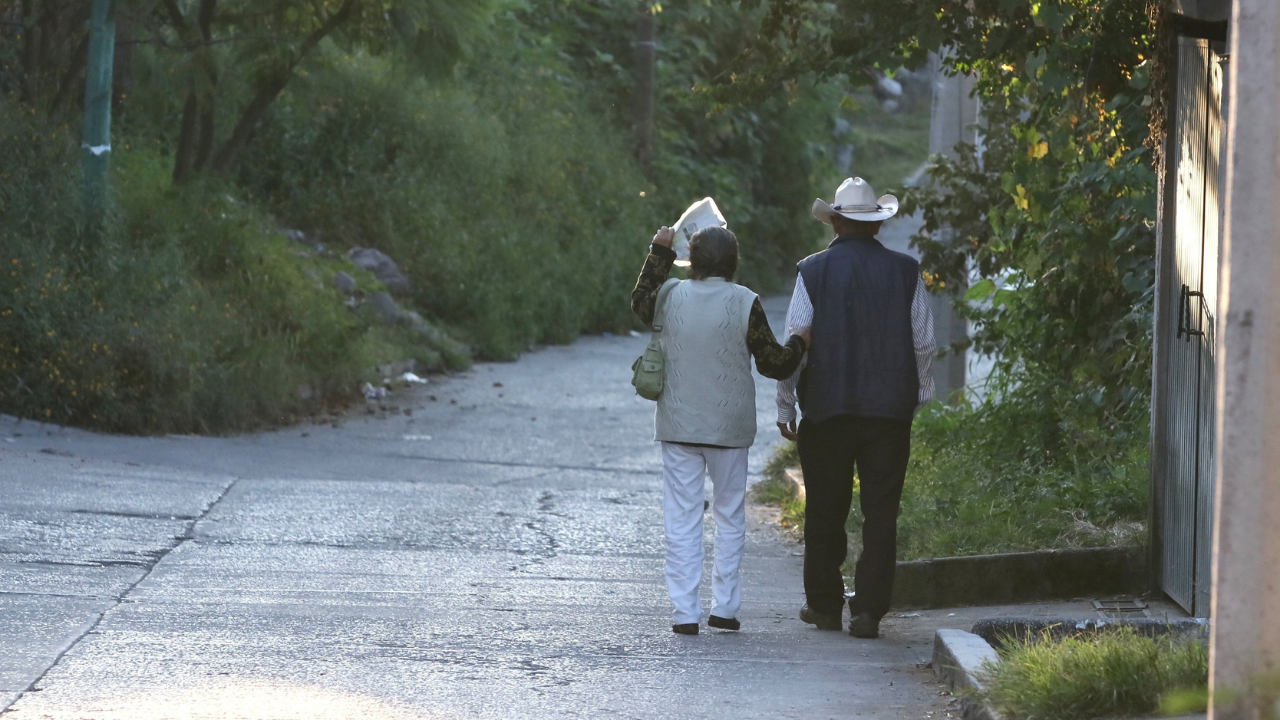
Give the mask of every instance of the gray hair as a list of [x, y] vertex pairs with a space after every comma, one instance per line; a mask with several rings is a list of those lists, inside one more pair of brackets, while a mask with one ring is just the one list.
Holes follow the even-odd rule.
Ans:
[[739, 245], [736, 236], [725, 227], [708, 227], [696, 232], [690, 240], [690, 268], [688, 274], [689, 278], [697, 280], [713, 277], [720, 277], [731, 281], [735, 276], [739, 260]]

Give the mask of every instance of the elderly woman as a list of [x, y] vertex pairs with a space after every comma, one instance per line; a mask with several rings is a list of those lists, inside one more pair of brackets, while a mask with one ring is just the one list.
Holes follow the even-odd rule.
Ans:
[[778, 345], [756, 293], [732, 282], [738, 266], [739, 248], [735, 234], [724, 228], [703, 228], [691, 238], [689, 281], [667, 280], [677, 254], [671, 249], [675, 232], [664, 226], [655, 236], [632, 297], [632, 309], [643, 322], [662, 328], [659, 333], [665, 362], [665, 385], [655, 413], [655, 440], [662, 444], [666, 549], [666, 578], [673, 607], [673, 632], [696, 636], [701, 616], [699, 593], [703, 567], [704, 476], [711, 475], [714, 499], [712, 512], [716, 527], [712, 585], [714, 604], [707, 625], [726, 630], [740, 629], [736, 616], [740, 606], [739, 567], [745, 540], [745, 499], [748, 451], [756, 436], [755, 382], [751, 369], [752, 356], [760, 373], [774, 379], [789, 378], [807, 350], [808, 329], [790, 337], [786, 345]]

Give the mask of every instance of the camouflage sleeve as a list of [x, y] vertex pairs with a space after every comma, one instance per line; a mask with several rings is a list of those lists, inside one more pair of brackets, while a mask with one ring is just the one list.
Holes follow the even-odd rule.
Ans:
[[653, 321], [658, 293], [668, 277], [676, 257], [676, 252], [663, 246], [652, 245], [631, 296], [631, 309], [640, 320], [647, 325], [651, 325]]
[[790, 377], [798, 366], [807, 349], [803, 340], [798, 336], [791, 336], [785, 345], [779, 345], [773, 332], [770, 327], [763, 307], [758, 298], [754, 302], [750, 313], [747, 337], [748, 349], [756, 361], [757, 370], [766, 377], [773, 379], [780, 380]]

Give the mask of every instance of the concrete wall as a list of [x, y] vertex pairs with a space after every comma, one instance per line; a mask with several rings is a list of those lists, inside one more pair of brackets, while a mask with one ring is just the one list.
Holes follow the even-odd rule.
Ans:
[[[1280, 274], [1280, 4], [1275, 0], [1237, 0], [1232, 17], [1228, 123], [1229, 135], [1221, 297], [1223, 328], [1219, 336], [1216, 534], [1214, 544], [1211, 659], [1211, 684], [1216, 688], [1243, 689], [1258, 678], [1280, 679], [1280, 441], [1280, 315], [1280, 295], [1274, 282]], [[1226, 706], [1218, 694], [1211, 718], [1260, 717]]]
[[[933, 76], [930, 146], [930, 153], [956, 157], [955, 146], [961, 142], [978, 145], [980, 138], [976, 128], [980, 120], [979, 103], [973, 96], [974, 78], [970, 76], [949, 76], [942, 72], [940, 55], [932, 54], [929, 68]], [[939, 357], [935, 362], [933, 374], [939, 398], [948, 398], [972, 385], [973, 377], [968, 353], [962, 352]], [[954, 311], [952, 296], [933, 296], [933, 309], [935, 321], [935, 334], [939, 348], [949, 348], [954, 343], [964, 340], [968, 332], [967, 322]], [[981, 372], [980, 380], [985, 380], [987, 372]]]
[[979, 141], [976, 125], [980, 122], [979, 104], [973, 93], [975, 79], [970, 76], [948, 76], [941, 71], [941, 58], [934, 53], [929, 62], [934, 75], [930, 148], [930, 153], [955, 157], [954, 147], [961, 142], [977, 145]]

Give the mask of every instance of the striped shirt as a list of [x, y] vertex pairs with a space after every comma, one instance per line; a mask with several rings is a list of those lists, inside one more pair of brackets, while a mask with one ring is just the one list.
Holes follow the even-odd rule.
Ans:
[[[930, 368], [936, 352], [933, 320], [929, 295], [924, 282], [918, 280], [912, 303], [911, 316], [914, 351], [916, 356], [919, 387], [917, 410], [932, 401], [935, 395], [935, 387]], [[812, 326], [814, 313], [813, 305], [801, 275], [798, 276], [786, 319], [787, 334], [792, 334], [797, 330]], [[787, 424], [796, 419], [796, 387], [801, 372], [807, 360], [807, 355], [799, 368], [787, 379], [778, 382], [777, 393], [778, 423]]]

